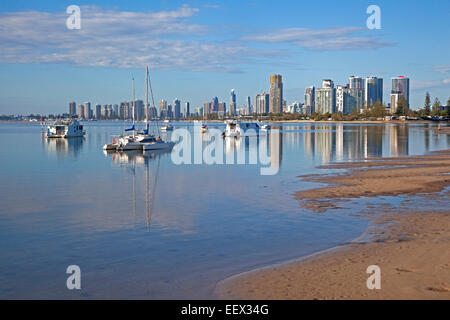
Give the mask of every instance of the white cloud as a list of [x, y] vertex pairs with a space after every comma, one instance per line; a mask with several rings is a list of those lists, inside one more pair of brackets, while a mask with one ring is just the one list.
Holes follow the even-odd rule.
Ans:
[[351, 50], [372, 49], [380, 47], [393, 45], [393, 44], [375, 39], [371, 37], [354, 37], [353, 34], [367, 29], [354, 27], [342, 27], [338, 28], [322, 29], [316, 30], [301, 28], [288, 28], [265, 34], [241, 37], [245, 40], [273, 43], [289, 43], [298, 46], [310, 49], [323, 50]]
[[446, 65], [440, 65], [434, 66], [434, 70], [435, 70], [440, 73], [443, 74], [450, 74], [450, 64]]
[[62, 63], [86, 66], [106, 66], [122, 68], [140, 68], [147, 64], [154, 69], [172, 69], [198, 71], [212, 71], [237, 72], [235, 65], [254, 56], [263, 56], [274, 52], [250, 50], [238, 43], [223, 43], [198, 40], [209, 31], [207, 27], [193, 23], [190, 19], [199, 13], [199, 9], [183, 6], [173, 11], [149, 12], [134, 12], [107, 10], [94, 6], [82, 6], [81, 11], [81, 30], [70, 30], [66, 28], [67, 14], [32, 11], [13, 12], [0, 14], [0, 40], [2, 47], [0, 54], [0, 62], [7, 63]]
[[448, 79], [432, 80], [427, 80], [421, 81], [423, 80], [412, 81], [411, 86], [411, 88], [416, 89], [422, 89], [433, 88], [444, 87], [450, 85], [450, 78], [446, 78]]

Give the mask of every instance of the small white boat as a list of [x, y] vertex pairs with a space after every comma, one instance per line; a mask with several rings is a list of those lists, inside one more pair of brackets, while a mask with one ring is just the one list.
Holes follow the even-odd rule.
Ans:
[[263, 124], [260, 126], [261, 130], [263, 130], [267, 131], [271, 129], [271, 125], [269, 124]]
[[206, 133], [208, 130], [208, 126], [204, 123], [203, 125], [202, 123], [201, 131], [202, 133]]
[[45, 136], [48, 138], [65, 138], [78, 137], [82, 137], [87, 133], [83, 130], [83, 126], [77, 121], [69, 121], [61, 120], [49, 125], [48, 124]]
[[231, 121], [227, 121], [226, 124], [226, 128], [224, 134], [225, 137], [235, 137], [246, 136], [255, 135], [259, 134], [260, 131], [260, 127], [258, 123], [254, 122], [245, 122]]
[[161, 131], [171, 131], [173, 130], [173, 126], [170, 124], [169, 120], [164, 120], [164, 123], [162, 127], [161, 126]]

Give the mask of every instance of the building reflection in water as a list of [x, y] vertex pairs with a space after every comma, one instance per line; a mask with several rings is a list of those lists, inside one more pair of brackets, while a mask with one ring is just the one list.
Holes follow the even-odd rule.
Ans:
[[308, 125], [304, 125], [303, 140], [304, 150], [306, 154], [312, 158], [319, 157], [323, 163], [327, 163], [331, 161], [341, 161], [347, 159], [354, 159], [375, 158], [383, 156], [383, 145], [384, 137], [389, 137], [389, 148], [386, 149], [390, 156], [395, 156], [408, 155], [409, 151], [408, 127], [404, 125], [378, 126], [354, 126], [341, 124], [325, 125]]
[[390, 147], [390, 157], [400, 156], [404, 156], [409, 154], [409, 148], [408, 129], [407, 125], [393, 125], [389, 127]]

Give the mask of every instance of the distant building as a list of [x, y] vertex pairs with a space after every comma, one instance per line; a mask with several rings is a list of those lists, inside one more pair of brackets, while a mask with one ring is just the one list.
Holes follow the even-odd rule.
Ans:
[[79, 105], [78, 108], [78, 118], [80, 119], [84, 119], [84, 107], [83, 105]]
[[235, 116], [236, 114], [236, 94], [234, 89], [232, 89], [230, 95], [231, 95], [230, 99], [230, 103], [229, 114], [231, 116]]
[[410, 90], [410, 79], [406, 77], [402, 76], [397, 76], [399, 77], [393, 78], [391, 80], [391, 93], [398, 93], [404, 97], [406, 101], [408, 109], [410, 108], [409, 96]]
[[390, 97], [390, 110], [391, 114], [395, 114], [397, 111], [400, 99], [400, 98], [402, 95], [402, 93], [398, 91], [396, 92], [392, 91]]
[[71, 117], [76, 116], [77, 112], [76, 114], [76, 102], [72, 101], [73, 102], [69, 102], [69, 116]]
[[159, 102], [159, 106], [160, 118], [163, 119], [167, 118], [167, 102], [166, 100], [162, 100]]
[[283, 89], [282, 76], [278, 74], [275, 74], [270, 77], [270, 97], [269, 112], [272, 113], [281, 113], [282, 111], [283, 99]]
[[113, 118], [117, 118], [119, 113], [119, 112], [118, 108], [119, 110], [118, 104], [114, 104], [113, 109]]
[[336, 91], [336, 111], [344, 114], [348, 114], [352, 113], [356, 109], [359, 113], [365, 106], [365, 102], [364, 89], [360, 89], [337, 86]]
[[226, 114], [226, 103], [224, 102], [219, 102], [218, 107], [218, 117], [223, 119]]
[[205, 102], [203, 106], [203, 115], [208, 116], [209, 112], [210, 114], [211, 108], [211, 102]]
[[101, 118], [101, 106], [100, 104], [96, 104], [95, 107], [95, 119], [100, 120]]
[[336, 113], [336, 89], [334, 88], [334, 84], [332, 80], [328, 80], [323, 80], [322, 84], [323, 88], [319, 88], [315, 90], [315, 112], [320, 114], [329, 113]]
[[354, 76], [351, 76], [349, 79], [349, 88], [352, 89], [364, 89], [364, 82], [363, 78]]
[[248, 95], [246, 100], [247, 100], [246, 106], [247, 114], [248, 115], [249, 115], [253, 113], [253, 111], [251, 101], [251, 97], [249, 96]]
[[219, 101], [217, 97], [214, 97], [211, 103], [210, 110], [211, 113], [216, 112], [218, 112], [219, 108]]
[[315, 111], [315, 88], [316, 87], [312, 86], [305, 89], [305, 96], [304, 109], [303, 113], [307, 114], [305, 115], [310, 115], [314, 113]]
[[186, 118], [190, 116], [190, 104], [189, 102], [185, 102], [184, 115], [185, 119]]
[[270, 95], [264, 92], [260, 94], [258, 94], [256, 95], [255, 100], [255, 112], [258, 114], [265, 114], [269, 113], [270, 97]]
[[91, 112], [91, 103], [89, 102], [85, 102], [84, 105], [84, 119], [88, 120], [89, 118], [90, 120]]
[[173, 103], [174, 114], [174, 118], [177, 119], [181, 118], [181, 103], [179, 99], [177, 98], [176, 98]]
[[334, 88], [334, 82], [332, 80], [328, 79], [324, 79], [323, 81], [322, 79], [322, 88]]
[[383, 104], [383, 80], [382, 78], [372, 77], [367, 77], [365, 80], [365, 107], [367, 108], [372, 106], [378, 101], [379, 101]]

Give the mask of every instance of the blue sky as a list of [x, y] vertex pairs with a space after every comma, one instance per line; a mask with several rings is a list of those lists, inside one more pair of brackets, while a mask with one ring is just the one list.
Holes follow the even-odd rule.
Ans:
[[[322, 78], [331, 78], [338, 84], [346, 84], [350, 75], [384, 77], [384, 100], [388, 101], [391, 77], [402, 75], [411, 77], [411, 103], [413, 108], [422, 106], [426, 90], [444, 104], [450, 96], [450, 0], [423, 1], [327, 1], [76, 1], [4, 1], [0, 3], [0, 114], [55, 113], [67, 112], [69, 101], [112, 104], [131, 99], [131, 76], [135, 76], [137, 97], [144, 98], [145, 66], [149, 64], [156, 100], [165, 99], [171, 102], [176, 98], [191, 102], [191, 107], [199, 106], [217, 96], [228, 104], [230, 91], [233, 87], [237, 93], [239, 107], [243, 105], [246, 97], [269, 89], [269, 74], [278, 73], [283, 76], [286, 102], [303, 101], [305, 87], [312, 85], [320, 87]], [[66, 7], [74, 4], [81, 6], [81, 30], [69, 30], [66, 26]], [[381, 8], [381, 30], [370, 30], [366, 27], [367, 7], [374, 4]]]

